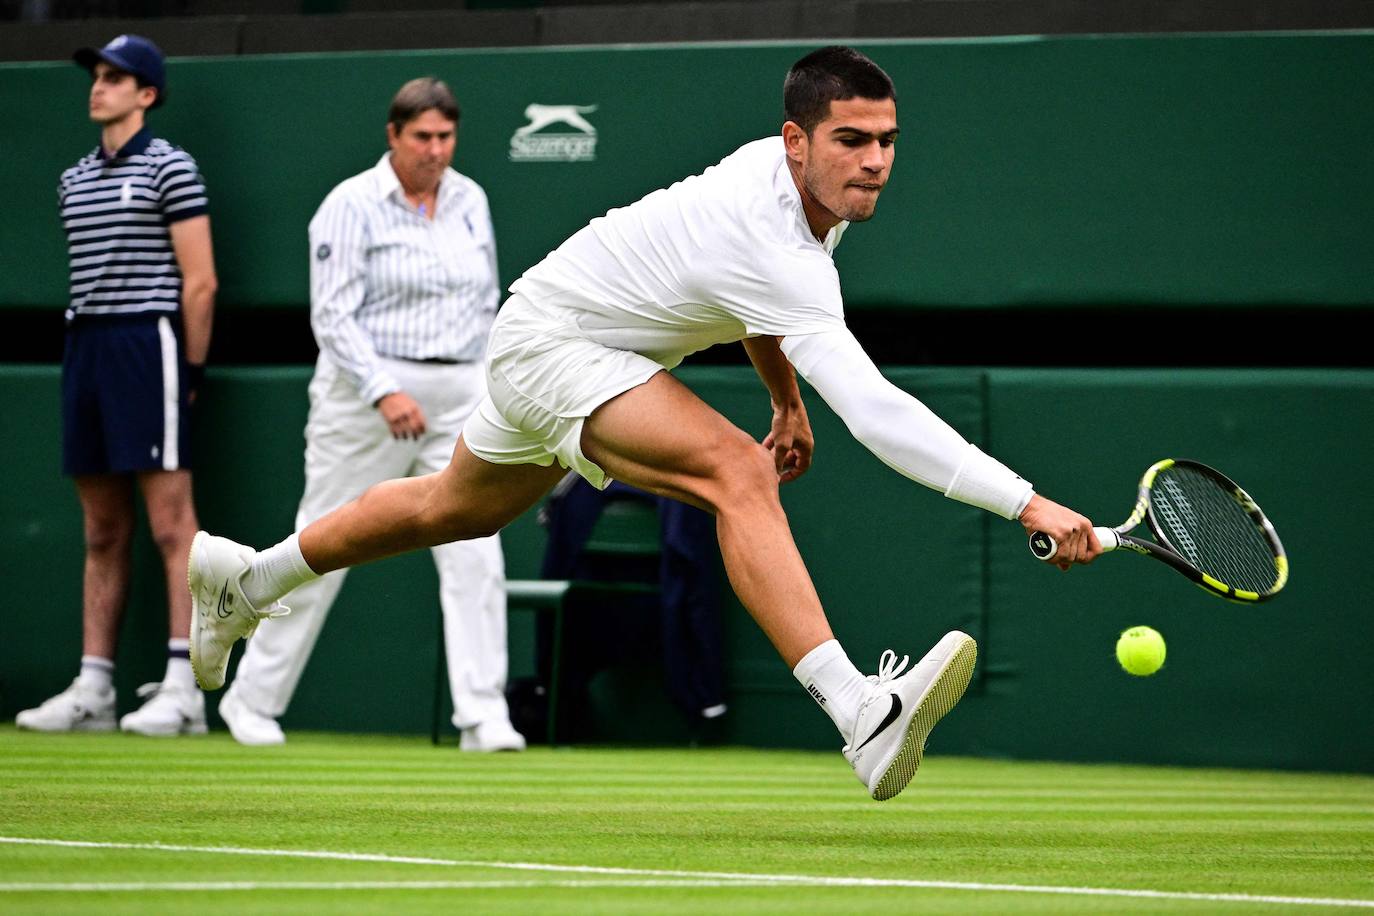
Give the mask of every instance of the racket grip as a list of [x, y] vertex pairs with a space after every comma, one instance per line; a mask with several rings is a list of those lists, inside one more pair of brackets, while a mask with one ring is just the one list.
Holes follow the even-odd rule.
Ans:
[[[1032, 553], [1039, 559], [1047, 561], [1053, 559], [1057, 552], [1058, 546], [1054, 538], [1044, 532], [1036, 531], [1031, 534], [1029, 540], [1029, 546]], [[1094, 527], [1093, 530], [1102, 546], [1103, 551], [1107, 552], [1117, 549], [1120, 545], [1120, 538], [1115, 529], [1108, 527]]]

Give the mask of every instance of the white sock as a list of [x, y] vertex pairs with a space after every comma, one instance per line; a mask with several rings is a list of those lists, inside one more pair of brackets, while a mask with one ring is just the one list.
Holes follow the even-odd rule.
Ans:
[[283, 541], [265, 550], [257, 552], [241, 582], [245, 597], [257, 610], [265, 609], [273, 602], [297, 587], [320, 577], [307, 564], [300, 551], [298, 534], [294, 533]]
[[114, 666], [113, 660], [91, 655], [82, 655], [78, 681], [82, 686], [102, 693], [112, 689], [112, 681]]
[[163, 681], [164, 685], [174, 685], [183, 689], [191, 690], [198, 689], [195, 683], [194, 676], [189, 660], [189, 638], [173, 638], [168, 640], [168, 655], [167, 666]]
[[799, 661], [793, 671], [795, 677], [830, 717], [846, 741], [851, 737], [859, 705], [868, 693], [871, 684], [853, 665], [836, 639], [832, 639], [818, 645]]

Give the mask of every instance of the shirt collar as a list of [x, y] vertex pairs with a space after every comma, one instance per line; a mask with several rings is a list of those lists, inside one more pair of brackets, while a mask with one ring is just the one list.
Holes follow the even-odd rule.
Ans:
[[849, 224], [849, 221], [842, 221], [828, 231], [824, 238], [817, 240], [811, 230], [805, 211], [800, 192], [792, 176], [785, 151], [775, 174], [775, 189], [779, 200], [785, 209], [791, 211], [796, 226], [802, 235], [808, 242], [817, 244], [831, 255]]
[[[387, 199], [402, 192], [401, 183], [390, 163], [391, 154], [389, 151], [382, 156], [374, 170], [378, 199]], [[445, 168], [437, 190], [437, 198], [440, 203], [445, 202], [457, 192], [459, 182], [452, 180], [453, 168]]]
[[151, 126], [146, 125], [137, 132], [112, 156], [107, 155], [102, 143], [98, 143], [97, 149], [100, 159], [112, 160], [121, 159], [141, 154], [147, 149], [153, 138]]
[[824, 240], [817, 240], [811, 230], [807, 219], [799, 190], [792, 175], [784, 152], [774, 175], [774, 188], [777, 199], [781, 205], [784, 213], [790, 214], [795, 230], [800, 238], [807, 244], [816, 244], [825, 247]]

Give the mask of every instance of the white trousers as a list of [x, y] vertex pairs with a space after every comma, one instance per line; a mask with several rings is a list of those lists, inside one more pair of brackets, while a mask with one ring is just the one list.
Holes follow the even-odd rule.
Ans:
[[[380, 482], [394, 478], [436, 472], [448, 464], [465, 420], [485, 395], [484, 370], [480, 363], [446, 365], [384, 360], [387, 369], [425, 412], [427, 431], [419, 440], [395, 440], [377, 410], [361, 400], [355, 387], [322, 352], [309, 388], [310, 408], [306, 430], [305, 489], [296, 518], [297, 531]], [[509, 719], [504, 693], [508, 665], [503, 555], [498, 536], [437, 546], [431, 550], [438, 570], [454, 725], [462, 729], [484, 721]], [[264, 620], [248, 643], [232, 687], [238, 697], [257, 713], [276, 718], [285, 712], [348, 570], [337, 570], [294, 590], [282, 600], [293, 610], [287, 617]]]

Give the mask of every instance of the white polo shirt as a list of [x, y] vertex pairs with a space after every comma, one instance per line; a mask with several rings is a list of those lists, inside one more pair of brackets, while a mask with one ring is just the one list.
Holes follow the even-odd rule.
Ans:
[[66, 318], [124, 316], [134, 314], [175, 314], [180, 308], [182, 280], [170, 234], [171, 224], [207, 213], [206, 191], [194, 160], [185, 151], [153, 135], [150, 127], [144, 126], [111, 157], [99, 146], [62, 174], [58, 191], [61, 219], [68, 238], [70, 270], [70, 303]]
[[696, 350], [750, 336], [802, 334], [844, 327], [840, 281], [831, 254], [848, 223], [837, 224], [822, 244], [810, 233], [798, 191], [788, 169], [781, 136], [748, 143], [715, 166], [594, 220], [511, 285], [510, 289], [537, 304], [567, 309], [585, 337], [606, 347], [637, 352], [670, 369]]

